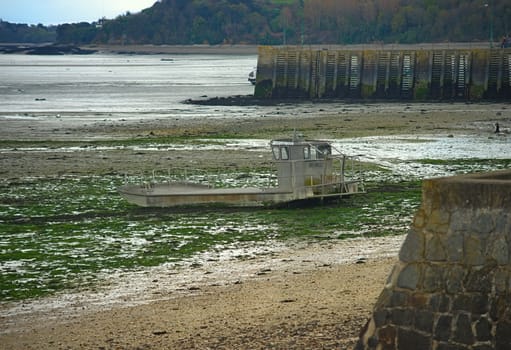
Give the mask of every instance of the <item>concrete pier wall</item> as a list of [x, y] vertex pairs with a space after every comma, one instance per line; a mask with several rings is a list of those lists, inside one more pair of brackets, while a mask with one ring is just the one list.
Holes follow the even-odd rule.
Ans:
[[301, 47], [287, 47], [259, 46], [258, 54], [257, 79], [254, 96], [260, 98], [303, 98], [326, 99], [324, 98], [415, 100], [465, 100], [469, 101], [490, 100], [511, 100], [511, 49], [416, 49], [373, 50], [317, 49]]
[[361, 334], [356, 350], [407, 350], [411, 349], [432, 350], [456, 349], [460, 350], [511, 349], [511, 170], [497, 172], [428, 180], [424, 181], [422, 205], [415, 216], [410, 230], [399, 253], [399, 261], [395, 266], [374, 308], [372, 316]]

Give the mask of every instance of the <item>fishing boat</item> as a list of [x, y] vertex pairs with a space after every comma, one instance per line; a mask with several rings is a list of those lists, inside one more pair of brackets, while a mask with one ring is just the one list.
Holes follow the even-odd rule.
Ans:
[[[219, 187], [212, 184], [195, 181], [191, 179], [179, 180], [170, 180], [161, 182], [151, 181], [140, 184], [126, 184], [119, 188], [119, 193], [130, 203], [145, 207], [166, 207], [189, 206], [218, 204], [228, 206], [274, 206], [298, 201], [323, 200], [342, 197], [364, 192], [362, 180], [359, 176], [360, 172], [353, 171], [354, 158], [338, 152], [334, 155], [332, 145], [329, 141], [315, 140], [307, 140], [296, 134], [292, 138], [271, 140], [270, 144], [276, 176], [275, 186], [265, 187], [237, 187], [233, 188]], [[347, 177], [346, 172], [349, 167], [351, 173], [359, 175]]]

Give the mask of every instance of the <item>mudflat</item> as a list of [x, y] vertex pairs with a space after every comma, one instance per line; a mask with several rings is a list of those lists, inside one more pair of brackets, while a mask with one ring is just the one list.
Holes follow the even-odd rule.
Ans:
[[[312, 349], [347, 349], [353, 346], [397, 258], [397, 253], [402, 237], [387, 237], [369, 240], [359, 239], [298, 246], [289, 249], [277, 256], [261, 257], [256, 270], [241, 277], [226, 278], [220, 273], [214, 273], [213, 277], [185, 283], [176, 288], [165, 287], [177, 277], [172, 274], [161, 274], [147, 280], [153, 287], [142, 286], [142, 292], [123, 303], [122, 297], [117, 304], [92, 305], [85, 294], [68, 307], [46, 307], [45, 300], [1, 305], [4, 315], [0, 321], [0, 343], [3, 349]], [[336, 138], [384, 135], [473, 134], [493, 136], [494, 125], [497, 121], [506, 136], [511, 124], [511, 112], [508, 104], [422, 103], [315, 104], [308, 103], [291, 108], [282, 105], [278, 114], [254, 118], [248, 116], [238, 119], [190, 120], [174, 118], [151, 119], [146, 117], [144, 121], [102, 120], [90, 121], [34, 118], [33, 129], [26, 128], [26, 121], [13, 119], [1, 125], [0, 136], [8, 148], [10, 141], [22, 140], [35, 143], [45, 140], [51, 148], [53, 142], [104, 140], [122, 140], [140, 137], [213, 137], [217, 135], [230, 135], [234, 137], [270, 138], [276, 136], [287, 136], [295, 127], [309, 137]], [[31, 152], [6, 151], [0, 154], [1, 167], [0, 176], [8, 179], [26, 176], [54, 176], [71, 170], [77, 174], [103, 174], [109, 172], [127, 172], [150, 166], [159, 160], [160, 154], [147, 151], [141, 156], [130, 150], [109, 151], [78, 147], [71, 155]], [[199, 165], [218, 166], [223, 164], [212, 150], [203, 152], [197, 160]], [[185, 152], [175, 162], [193, 155]], [[53, 299], [57, 301], [66, 301], [65, 295]], [[202, 276], [210, 276], [212, 271], [204, 270]], [[247, 270], [254, 263], [249, 261], [245, 266]], [[248, 165], [254, 159], [244, 158]], [[261, 156], [255, 151], [251, 157]]]
[[[267, 139], [290, 137], [294, 129], [309, 138], [330, 139], [354, 138], [370, 136], [429, 135], [443, 135], [447, 137], [461, 134], [494, 137], [495, 123], [499, 123], [502, 134], [507, 136], [511, 123], [511, 105], [504, 103], [352, 103], [341, 102], [327, 103], [302, 102], [297, 103], [276, 102], [270, 113], [254, 116], [246, 115], [234, 118], [180, 118], [170, 114], [167, 118], [153, 118], [149, 115], [142, 115], [138, 118], [124, 119], [109, 115], [82, 118], [79, 113], [69, 113], [64, 117], [40, 116], [35, 113], [27, 117], [6, 119], [0, 129], [0, 138], [6, 147], [0, 155], [1, 162], [0, 175], [5, 178], [18, 178], [24, 176], [52, 176], [61, 174], [98, 175], [109, 173], [132, 174], [144, 169], [153, 169], [163, 162], [161, 151], [146, 149], [142, 153], [120, 147], [113, 149], [100, 148], [90, 144], [91, 141], [125, 141], [141, 139], [153, 139], [157, 142], [172, 142], [172, 138], [244, 138]], [[178, 153], [168, 154], [165, 159], [177, 167], [190, 166], [192, 159], [194, 167], [203, 169], [229, 166], [230, 159], [235, 159], [239, 167], [254, 165], [254, 161], [270, 161], [270, 152], [251, 152], [251, 157], [246, 156], [247, 151], [204, 149], [200, 151], [182, 149]], [[25, 141], [24, 146], [42, 148], [45, 152], [38, 152], [19, 150], [16, 141]], [[66, 142], [72, 142], [72, 153], [57, 149], [62, 145], [66, 146]]]

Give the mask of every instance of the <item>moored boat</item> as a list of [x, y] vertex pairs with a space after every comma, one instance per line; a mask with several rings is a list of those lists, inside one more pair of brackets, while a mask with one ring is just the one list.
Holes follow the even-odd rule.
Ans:
[[256, 83], [256, 79], [257, 69], [255, 68], [249, 73], [248, 77], [248, 81], [253, 85], [257, 84]]
[[318, 140], [307, 140], [295, 134], [292, 138], [272, 140], [270, 144], [277, 180], [275, 186], [267, 187], [254, 187], [220, 188], [188, 179], [176, 181], [152, 182], [141, 184], [127, 184], [119, 188], [119, 193], [130, 203], [145, 207], [168, 207], [219, 204], [229, 206], [270, 206], [305, 200], [337, 198], [363, 192], [363, 181], [359, 176], [347, 178], [346, 169], [352, 166], [353, 158], [340, 153], [333, 154], [333, 148], [330, 142]]

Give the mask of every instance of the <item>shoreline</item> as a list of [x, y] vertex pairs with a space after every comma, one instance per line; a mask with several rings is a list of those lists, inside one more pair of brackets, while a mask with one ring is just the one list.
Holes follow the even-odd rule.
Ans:
[[[17, 53], [42, 55], [81, 54], [105, 53], [112, 54], [129, 54], [133, 55], [142, 54], [150, 55], [181, 54], [210, 54], [233, 55], [257, 55], [259, 46], [266, 46], [258, 44], [228, 44], [208, 45], [204, 44], [182, 45], [174, 45], [164, 44], [160, 45], [150, 44], [98, 44], [76, 45], [62, 44], [56, 43], [0, 43], [0, 52], [7, 54]], [[304, 45], [312, 50], [333, 49], [358, 50], [413, 50], [436, 49], [483, 49], [488, 48], [488, 43], [484, 42], [449, 42], [445, 43], [429, 43], [407, 44], [381, 43], [349, 44], [344, 45], [336, 44], [316, 44]], [[286, 45], [289, 47], [301, 47], [301, 45]]]
[[87, 45], [82, 47], [83, 49], [92, 50], [96, 50], [100, 53], [121, 54], [148, 54], [152, 55], [173, 54], [211, 54], [234, 55], [257, 55], [258, 49], [258, 45], [105, 45], [99, 44], [97, 45]]

